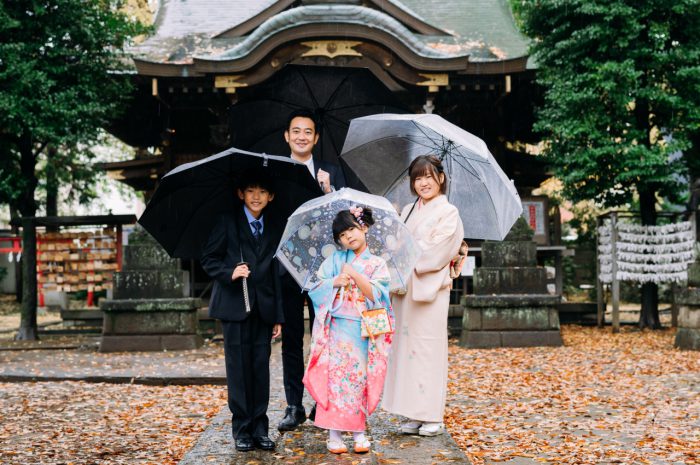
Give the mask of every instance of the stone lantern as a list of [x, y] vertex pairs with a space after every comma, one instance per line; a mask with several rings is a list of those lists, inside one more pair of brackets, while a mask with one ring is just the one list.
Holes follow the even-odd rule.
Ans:
[[562, 346], [557, 306], [561, 299], [560, 295], [547, 294], [546, 270], [536, 264], [536, 243], [532, 241], [533, 231], [521, 216], [503, 241], [499, 242], [485, 241], [482, 245], [482, 266], [474, 271], [474, 295], [466, 296], [460, 345], [464, 347], [473, 348], [546, 346]]

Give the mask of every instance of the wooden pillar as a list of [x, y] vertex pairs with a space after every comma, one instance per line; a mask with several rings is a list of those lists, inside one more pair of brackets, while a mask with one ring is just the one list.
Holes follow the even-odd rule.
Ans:
[[122, 271], [123, 257], [123, 249], [122, 228], [123, 230], [122, 224], [117, 224], [116, 227], [116, 257], [117, 261], [118, 271]]
[[677, 283], [672, 283], [671, 288], [671, 296], [672, 300], [671, 309], [671, 328], [677, 328], [678, 324], [678, 305], [676, 299], [678, 292], [680, 292], [680, 287]]
[[556, 251], [554, 256], [555, 264], [555, 290], [557, 295], [563, 295], [563, 251]]
[[189, 268], [189, 273], [190, 289], [189, 296], [193, 298], [195, 297], [195, 269], [196, 263], [194, 259], [190, 259]]
[[620, 284], [617, 278], [617, 218], [617, 213], [613, 212], [611, 215], [611, 230], [612, 276], [612, 333], [619, 333], [620, 329], [620, 317], [619, 313], [620, 297]]
[[[595, 277], [596, 281], [597, 310], [597, 324], [599, 328], [603, 328], [605, 321], [605, 302], [604, 295], [605, 289], [600, 277], [601, 272], [600, 259], [600, 253], [598, 249], [599, 242], [596, 245], [596, 273]], [[600, 216], [596, 220], [596, 232], [601, 225], [602, 223]]]

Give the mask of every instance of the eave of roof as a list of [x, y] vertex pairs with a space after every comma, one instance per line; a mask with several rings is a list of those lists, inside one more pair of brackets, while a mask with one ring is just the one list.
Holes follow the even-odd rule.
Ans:
[[[273, 36], [289, 29], [318, 24], [349, 25], [361, 26], [383, 32], [392, 36], [403, 42], [415, 54], [423, 57], [436, 59], [453, 58], [470, 55], [462, 49], [452, 53], [431, 46], [422, 39], [420, 35], [414, 34], [398, 21], [385, 13], [362, 6], [335, 5], [314, 5], [298, 7], [287, 10], [269, 19], [259, 26], [255, 31], [240, 42], [223, 53], [217, 54], [198, 54], [194, 57], [201, 60], [222, 61], [239, 59], [246, 55]], [[444, 40], [450, 40], [449, 36], [445, 36]]]
[[[192, 20], [182, 16], [197, 9], [219, 5], [223, 0], [170, 0], [164, 2], [159, 12], [155, 35], [131, 50], [139, 73], [159, 66], [171, 69], [162, 75], [190, 76], [221, 70], [221, 63], [237, 64], [230, 69], [244, 69], [251, 66], [253, 54], [260, 56], [262, 48], [269, 51], [282, 41], [328, 39], [334, 38], [385, 41], [386, 47], [397, 46], [405, 50], [403, 55], [413, 55], [413, 63], [443, 63], [437, 66], [428, 66], [420, 69], [464, 69], [464, 63], [483, 64], [502, 62], [517, 62], [527, 59], [527, 41], [517, 30], [505, 0], [443, 0], [439, 2], [426, 0], [368, 0], [384, 11], [357, 5], [337, 4], [309, 5], [278, 11], [279, 7], [285, 7], [291, 0], [236, 2], [235, 15], [225, 8], [221, 15], [216, 12], [208, 16], [199, 29], [192, 29]], [[429, 26], [440, 24], [450, 34], [418, 34], [396, 19], [397, 11]], [[247, 22], [253, 24], [267, 14], [267, 19], [257, 25], [251, 34], [235, 37], [230, 32]], [[173, 25], [188, 24], [176, 34]], [[469, 30], [453, 27], [467, 23]], [[246, 8], [240, 8], [239, 2], [249, 4]], [[201, 19], [202, 13], [190, 15]], [[393, 16], [383, 12], [391, 9]], [[474, 10], [481, 14], [474, 17]]]

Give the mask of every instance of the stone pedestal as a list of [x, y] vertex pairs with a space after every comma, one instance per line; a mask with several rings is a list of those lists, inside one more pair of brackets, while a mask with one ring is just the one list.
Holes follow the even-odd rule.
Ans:
[[536, 266], [536, 244], [531, 241], [532, 231], [521, 217], [503, 242], [483, 242], [482, 247], [482, 266], [474, 271], [474, 294], [464, 297], [465, 308], [462, 323], [461, 346], [472, 348], [550, 346], [562, 345], [557, 307], [562, 297], [547, 294], [546, 273], [544, 268]]
[[198, 317], [197, 310], [201, 305], [199, 299], [184, 297], [189, 291], [187, 287], [188, 279], [187, 272], [180, 270], [178, 260], [170, 258], [164, 250], [143, 230], [139, 228], [129, 236], [129, 245], [124, 247], [124, 266], [121, 272], [115, 273], [114, 299], [100, 301], [100, 308], [104, 315], [100, 352], [181, 350], [199, 348], [204, 342], [198, 332]]
[[678, 328], [674, 344], [677, 348], [689, 350], [700, 350], [700, 262], [695, 262], [690, 268], [688, 272], [688, 287], [677, 291], [674, 297], [676, 305], [678, 306]]

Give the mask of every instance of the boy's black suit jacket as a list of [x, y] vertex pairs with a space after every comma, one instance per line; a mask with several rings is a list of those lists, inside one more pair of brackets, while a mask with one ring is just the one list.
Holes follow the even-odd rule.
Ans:
[[242, 321], [247, 317], [243, 296], [242, 279], [231, 280], [234, 269], [239, 262], [244, 261], [248, 263], [251, 272], [247, 280], [251, 308], [258, 307], [262, 320], [269, 324], [284, 322], [278, 264], [274, 256], [282, 231], [278, 219], [272, 214], [265, 214], [263, 233], [258, 248], [242, 206], [237, 206], [235, 212], [219, 215], [204, 247], [200, 261], [207, 274], [215, 280], [209, 306], [210, 317], [226, 321]]

